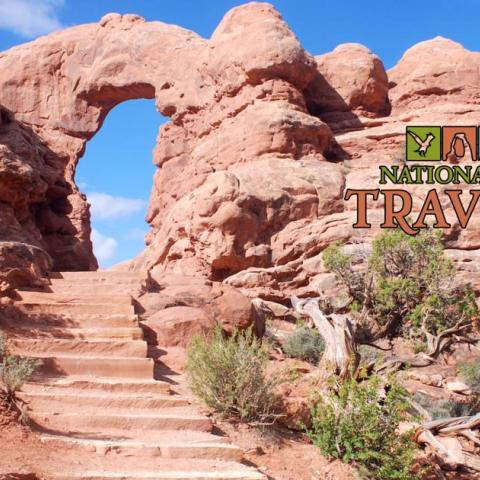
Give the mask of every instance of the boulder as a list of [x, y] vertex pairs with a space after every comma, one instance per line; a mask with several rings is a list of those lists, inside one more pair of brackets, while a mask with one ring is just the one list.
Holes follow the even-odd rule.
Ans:
[[381, 115], [389, 114], [390, 106], [388, 95], [388, 80], [382, 60], [361, 44], [349, 43], [340, 45], [331, 52], [315, 57], [317, 68], [317, 74], [309, 85], [306, 94], [310, 110], [320, 114], [327, 112], [349, 112], [353, 110], [361, 110]]
[[457, 393], [465, 395], [470, 395], [472, 392], [471, 388], [466, 384], [462, 382], [457, 380], [452, 380], [454, 381], [446, 381], [444, 384], [445, 389], [449, 391], [450, 392]]
[[426, 105], [439, 100], [438, 97], [449, 97], [452, 102], [452, 94], [461, 95], [461, 103], [465, 104], [478, 98], [480, 86], [480, 75], [479, 71], [480, 59], [480, 53], [467, 50], [459, 43], [439, 36], [431, 40], [420, 42], [406, 51], [396, 66], [388, 71], [391, 86], [390, 95], [393, 102], [399, 106], [405, 106], [416, 100], [422, 102]]
[[149, 338], [153, 342], [160, 347], [164, 347], [179, 346], [186, 347], [193, 336], [205, 333], [212, 329], [214, 325], [213, 319], [207, 316], [203, 309], [199, 308], [183, 306], [177, 306], [160, 310], [150, 316], [148, 320], [148, 329], [151, 335], [153, 331], [154, 336]]
[[238, 290], [228, 285], [223, 285], [217, 282], [200, 281], [197, 277], [187, 277], [169, 274], [156, 277], [155, 291], [146, 292], [137, 299], [138, 305], [148, 330], [150, 343], [160, 346], [187, 346], [194, 335], [212, 330], [215, 325], [220, 325], [226, 333], [231, 334], [237, 330], [244, 330], [252, 327], [253, 331], [259, 335], [263, 334], [264, 328], [264, 319], [258, 318], [254, 315], [252, 304], [250, 300]]

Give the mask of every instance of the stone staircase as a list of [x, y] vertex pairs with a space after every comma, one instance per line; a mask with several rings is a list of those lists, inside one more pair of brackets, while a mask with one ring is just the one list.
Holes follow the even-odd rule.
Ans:
[[24, 313], [24, 320], [8, 332], [13, 353], [42, 359], [42, 370], [33, 381], [22, 388], [21, 397], [28, 405], [30, 418], [40, 433], [42, 441], [78, 451], [78, 462], [59, 472], [43, 472], [46, 478], [57, 480], [161, 479], [166, 480], [205, 480], [209, 479], [248, 480], [266, 479], [262, 473], [241, 463], [242, 451], [225, 438], [212, 433], [213, 426], [210, 419], [199, 412], [186, 396], [174, 392], [169, 382], [153, 380], [154, 362], [147, 355], [147, 346], [129, 294], [133, 286], [139, 283], [139, 275], [133, 272], [103, 271], [99, 272], [70, 272], [51, 274], [50, 292], [22, 291], [16, 307]]

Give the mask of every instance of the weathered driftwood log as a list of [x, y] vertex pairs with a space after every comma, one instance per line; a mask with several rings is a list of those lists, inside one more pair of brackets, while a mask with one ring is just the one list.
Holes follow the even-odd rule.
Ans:
[[293, 308], [301, 315], [309, 317], [313, 322], [325, 342], [325, 350], [321, 361], [322, 373], [327, 377], [334, 374], [344, 378], [348, 377], [351, 373], [356, 371], [359, 361], [359, 356], [357, 350], [357, 344], [355, 340], [355, 324], [346, 315], [333, 313], [327, 314], [320, 309], [319, 298], [300, 299], [294, 296], [291, 300]]
[[460, 436], [464, 437], [470, 441], [476, 446], [480, 446], [480, 439], [479, 435], [480, 423], [480, 413], [473, 416], [468, 416], [435, 420], [424, 424], [418, 429], [415, 435], [415, 439], [418, 443], [428, 445], [443, 466], [448, 469], [455, 470], [462, 467], [475, 471], [480, 472], [480, 457], [462, 449], [462, 445], [459, 439], [454, 438]]

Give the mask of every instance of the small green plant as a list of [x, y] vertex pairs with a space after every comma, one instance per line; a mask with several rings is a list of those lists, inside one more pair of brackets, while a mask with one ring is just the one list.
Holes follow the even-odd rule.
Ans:
[[374, 365], [379, 364], [383, 362], [385, 358], [385, 353], [377, 348], [368, 345], [360, 345], [358, 350], [361, 358], [361, 363], [365, 366], [373, 363]]
[[27, 382], [38, 369], [41, 363], [37, 359], [27, 358], [12, 355], [8, 355], [5, 359], [3, 367], [2, 380], [5, 387], [6, 391], [9, 396], [14, 396], [19, 389]]
[[7, 353], [7, 344], [5, 336], [2, 334], [0, 334], [0, 363], [3, 363], [3, 359], [6, 357]]
[[476, 394], [480, 393], [480, 361], [476, 361], [469, 363], [463, 363], [458, 366], [458, 370], [461, 376], [472, 389]]
[[430, 410], [430, 413], [433, 420], [444, 418], [456, 417], [469, 416], [475, 414], [477, 411], [472, 404], [468, 403], [459, 402], [454, 400], [439, 400], [441, 401], [434, 402]]
[[475, 414], [478, 410], [478, 406], [471, 402], [462, 402], [446, 399], [435, 400], [430, 396], [420, 392], [418, 392], [413, 396], [413, 400], [425, 410], [430, 416], [432, 420], [435, 420], [445, 418], [467, 416]]
[[305, 326], [298, 326], [286, 339], [283, 345], [283, 350], [287, 356], [311, 362], [315, 364], [318, 363], [325, 349], [325, 345], [324, 341], [317, 331]]
[[308, 433], [314, 444], [319, 447], [323, 455], [329, 458], [336, 458], [355, 465], [369, 478], [377, 480], [412, 480], [420, 477], [412, 473], [416, 450], [414, 443], [407, 435], [399, 435], [397, 430], [400, 422], [406, 413], [408, 407], [405, 390], [392, 379], [389, 385], [382, 389], [379, 377], [374, 376], [359, 382], [353, 379], [347, 380], [342, 383], [337, 381], [336, 391], [331, 391], [318, 398], [314, 403], [312, 410], [312, 426]]
[[8, 350], [6, 338], [2, 335], [0, 335], [0, 359], [2, 368], [1, 373], [1, 383], [8, 402], [12, 403], [16, 403], [16, 394], [21, 387], [29, 380], [38, 369], [42, 363], [38, 359], [28, 358], [10, 354]]
[[417, 354], [428, 351], [427, 350], [427, 345], [425, 341], [421, 340], [415, 342], [413, 346], [414, 353]]
[[228, 338], [218, 326], [210, 336], [197, 336], [193, 338], [187, 352], [187, 371], [192, 391], [202, 399], [206, 404], [225, 416], [236, 416], [243, 421], [267, 423], [275, 421], [278, 398], [274, 391], [281, 379], [277, 376], [267, 376], [266, 370], [268, 359], [268, 354], [267, 350], [251, 331], [237, 332]]
[[365, 281], [364, 275], [358, 272], [355, 272], [352, 266], [353, 256], [343, 253], [341, 244], [335, 243], [326, 248], [322, 255], [323, 264], [327, 270], [335, 274], [336, 279], [345, 286], [356, 305], [361, 305], [364, 299]]

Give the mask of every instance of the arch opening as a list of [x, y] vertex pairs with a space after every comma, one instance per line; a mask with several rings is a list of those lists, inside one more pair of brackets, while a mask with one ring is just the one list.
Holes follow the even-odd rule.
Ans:
[[74, 179], [79, 189], [85, 194], [90, 207], [91, 238], [94, 252], [100, 268], [107, 268], [134, 258], [145, 248], [144, 238], [149, 229], [145, 216], [153, 184], [153, 178], [156, 168], [152, 161], [152, 154], [160, 125], [167, 120], [155, 109], [155, 100], [145, 99], [135, 99], [121, 102], [110, 111], [104, 120], [100, 129], [87, 144], [85, 152], [77, 165]]

